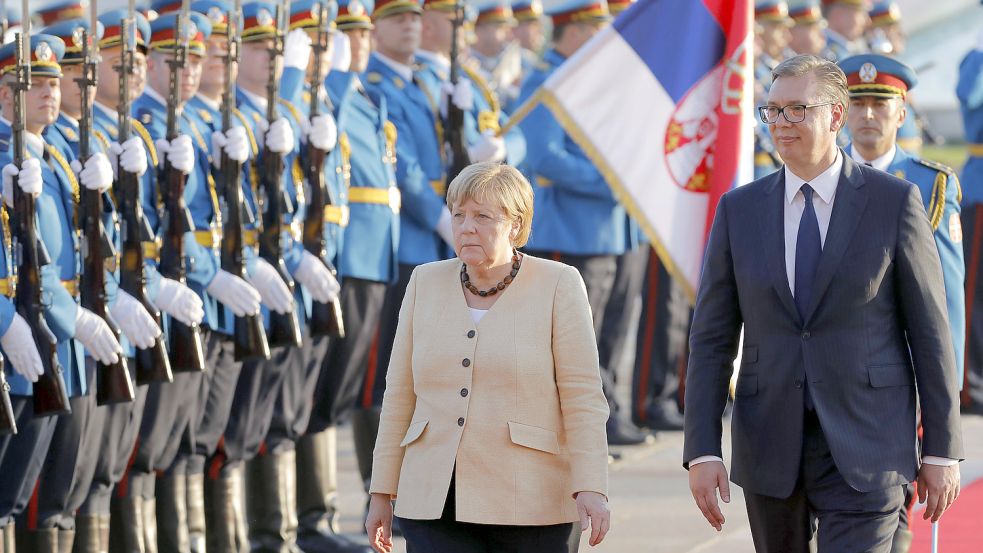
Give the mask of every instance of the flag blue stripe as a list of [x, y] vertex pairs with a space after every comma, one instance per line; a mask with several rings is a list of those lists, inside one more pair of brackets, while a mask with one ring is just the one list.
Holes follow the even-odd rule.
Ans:
[[724, 53], [726, 37], [715, 19], [708, 11], [702, 0], [651, 0], [632, 6], [633, 17], [619, 17], [614, 24], [615, 29], [636, 52], [649, 68], [674, 101], [678, 103], [685, 93], [719, 63]]

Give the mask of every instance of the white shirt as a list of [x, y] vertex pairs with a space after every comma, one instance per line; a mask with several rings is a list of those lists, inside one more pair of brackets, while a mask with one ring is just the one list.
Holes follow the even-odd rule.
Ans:
[[[794, 297], [796, 246], [799, 226], [805, 207], [805, 198], [800, 188], [807, 182], [792, 172], [786, 164], [784, 169], [785, 175], [784, 234], [785, 262], [789, 287]], [[814, 191], [813, 202], [819, 226], [821, 245], [824, 246], [835, 198], [836, 190], [843, 164], [842, 156], [838, 151], [835, 159], [829, 168], [808, 182]]]
[[240, 91], [262, 111], [266, 111], [268, 104], [268, 102], [266, 98], [250, 92], [244, 89], [240, 88]]
[[451, 64], [449, 59], [440, 53], [424, 50], [417, 50], [417, 56], [423, 58], [432, 62], [446, 74], [449, 74], [451, 68]]
[[[795, 174], [785, 165], [784, 241], [787, 277], [790, 289], [794, 295], [795, 258], [798, 229], [805, 206], [805, 200], [800, 188], [807, 182]], [[820, 230], [821, 243], [824, 247], [836, 193], [836, 190], [843, 164], [842, 155], [838, 152], [833, 164], [822, 173], [808, 182], [814, 189], [813, 202]], [[957, 464], [957, 460], [931, 456], [926, 456], [921, 460], [927, 464], [947, 466]], [[720, 457], [712, 455], [696, 457], [688, 463], [690, 467], [700, 463], [711, 461], [723, 461]], [[888, 162], [894, 157], [892, 149]]]
[[888, 169], [895, 156], [896, 150], [896, 146], [892, 146], [888, 152], [881, 156], [873, 160], [868, 160], [864, 159], [855, 147], [851, 147], [851, 158], [861, 164], [870, 164], [872, 167], [881, 171], [887, 172]]
[[413, 69], [410, 65], [404, 64], [386, 56], [377, 51], [373, 53], [378, 59], [394, 71], [405, 81], [412, 82], [413, 78]]
[[488, 309], [483, 309], [471, 308], [469, 307], [473, 321], [477, 325], [483, 317], [487, 313]]

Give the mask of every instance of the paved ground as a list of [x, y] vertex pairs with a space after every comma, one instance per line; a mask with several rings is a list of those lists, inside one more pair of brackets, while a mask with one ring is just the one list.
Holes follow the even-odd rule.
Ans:
[[[689, 491], [685, 472], [681, 466], [682, 437], [680, 433], [662, 433], [654, 445], [624, 450], [622, 459], [610, 466], [610, 487], [613, 513], [612, 530], [605, 541], [595, 549], [582, 544], [581, 551], [613, 552], [691, 553], [754, 553], [739, 487], [732, 487], [732, 503], [723, 509], [727, 522], [722, 533], [715, 532], [705, 521], [693, 503]], [[357, 532], [361, 530], [364, 500], [359, 482], [348, 429], [339, 434], [339, 466], [341, 482], [342, 525], [345, 532]], [[963, 427], [967, 459], [961, 467], [964, 485], [983, 476], [983, 417], [963, 417]]]

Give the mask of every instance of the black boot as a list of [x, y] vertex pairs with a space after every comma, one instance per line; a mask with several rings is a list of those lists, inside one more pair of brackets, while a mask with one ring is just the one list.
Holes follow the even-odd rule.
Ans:
[[117, 497], [115, 492], [111, 502], [111, 513], [108, 526], [108, 539], [109, 549], [115, 553], [146, 553], [143, 508], [144, 502], [142, 496], [138, 495], [131, 497]]
[[608, 444], [612, 446], [624, 446], [639, 445], [653, 442], [654, 438], [649, 434], [640, 430], [629, 422], [612, 417], [608, 421], [606, 427]]
[[320, 433], [306, 435], [299, 439], [296, 446], [297, 490], [297, 507], [299, 516], [298, 545], [306, 551], [324, 551], [335, 544], [334, 535], [338, 534], [336, 496], [337, 485], [336, 464], [336, 428], [330, 427]]
[[223, 468], [217, 479], [209, 477], [204, 480], [204, 505], [207, 552], [212, 553], [237, 553], [249, 551], [250, 547], [245, 526], [243, 497], [242, 465], [230, 465]]
[[101, 553], [99, 530], [99, 520], [97, 515], [76, 515], [76, 534], [73, 547], [73, 553]]
[[190, 553], [206, 553], [206, 547], [205, 539], [206, 531], [204, 504], [204, 473], [199, 473], [187, 474], [186, 480], [187, 494], [187, 520], [189, 543]]
[[[249, 537], [253, 553], [292, 553], [297, 551], [296, 534], [295, 492], [288, 492], [288, 476], [295, 478], [295, 451], [275, 453], [271, 452], [258, 456], [247, 463], [247, 502], [250, 524]], [[289, 476], [286, 469], [288, 463], [291, 468]]]
[[156, 484], [158, 531], [158, 545], [161, 553], [189, 553], [187, 509], [187, 497], [186, 478], [184, 474], [175, 474], [157, 478]]
[[26, 552], [31, 553], [60, 553], [58, 546], [58, 528], [40, 528], [42, 529], [17, 531], [18, 553]]

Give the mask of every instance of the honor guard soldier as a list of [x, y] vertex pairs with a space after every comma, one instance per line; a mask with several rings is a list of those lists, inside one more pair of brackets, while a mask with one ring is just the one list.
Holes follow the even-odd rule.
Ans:
[[398, 275], [399, 221], [401, 197], [395, 173], [397, 130], [389, 118], [386, 97], [376, 88], [367, 90], [362, 78], [371, 54], [372, 3], [361, 0], [340, 0], [337, 29], [345, 34], [350, 44], [350, 58], [347, 68], [333, 64], [326, 83], [340, 130], [339, 147], [345, 184], [348, 189], [349, 220], [337, 266], [342, 277], [341, 304], [345, 315], [346, 339], [332, 342], [314, 396], [315, 410], [306, 435], [297, 442], [300, 525], [299, 546], [308, 551], [341, 549], [323, 536], [338, 533], [337, 521], [336, 426], [350, 414], [359, 470], [367, 491], [371, 468], [371, 457], [378, 425], [386, 368], [368, 353], [376, 340], [388, 288], [396, 283]]
[[[118, 457], [121, 436], [125, 429], [132, 438], [122, 454], [128, 458], [136, 431], [129, 422], [134, 406], [134, 402], [115, 400], [111, 403], [96, 406], [95, 394], [89, 394], [88, 417], [73, 413], [73, 424], [81, 427], [81, 444], [72, 485], [56, 525], [61, 529], [76, 529], [75, 551], [96, 553], [108, 547], [109, 488], [105, 494], [103, 526], [99, 527], [99, 518], [85, 514], [75, 515], [87, 500], [97, 472], [101, 475], [108, 473], [113, 453]], [[85, 64], [97, 64], [95, 49], [89, 50], [86, 58], [82, 42], [85, 36], [97, 43], [104, 38], [104, 27], [101, 22], [93, 33], [89, 19], [74, 19], [54, 24], [41, 32], [61, 38], [66, 44], [66, 52], [61, 62], [63, 72], [61, 112], [54, 125], [48, 127], [46, 135], [56, 134], [69, 146], [72, 158], [80, 156], [81, 124], [88, 124], [89, 151], [112, 156], [117, 168], [122, 163], [124, 170], [139, 173], [147, 169], [147, 154], [141, 139], [129, 143], [126, 153], [95, 125], [92, 105], [82, 105], [83, 94], [78, 83], [91, 68]], [[137, 376], [134, 372], [136, 347], [147, 348], [154, 344], [161, 335], [161, 330], [154, 318], [138, 300], [119, 287], [119, 265], [114, 257], [106, 266], [106, 301], [111, 315], [122, 331], [122, 345], [131, 382], [135, 382]], [[102, 254], [120, 251], [119, 215], [112, 194], [102, 194], [102, 223], [112, 248]], [[86, 98], [92, 103], [96, 97], [96, 90], [90, 86]], [[58, 469], [53, 465], [47, 465], [40, 478], [47, 479], [47, 471]], [[100, 374], [99, 380], [107, 379], [108, 374]], [[90, 357], [86, 363], [96, 365]], [[100, 370], [92, 366], [92, 373]]]
[[906, 46], [906, 36], [901, 25], [902, 17], [901, 8], [895, 0], [879, 0], [873, 4], [869, 13], [870, 25], [867, 35], [870, 48], [875, 53], [898, 56], [903, 54]]
[[[502, 105], [511, 105], [518, 96], [522, 75], [522, 45], [514, 40], [512, 32], [517, 23], [509, 0], [483, 0], [474, 4], [477, 14], [474, 24], [475, 41], [468, 49], [469, 56], [478, 62], [480, 73]], [[424, 2], [425, 10], [429, 4], [436, 5], [449, 3], [445, 2]]]
[[[760, 105], [765, 101], [772, 81], [771, 72], [783, 58], [791, 37], [789, 29], [790, 23], [787, 4], [781, 0], [764, 0], [755, 3], [755, 47], [756, 59], [754, 69], [755, 81], [754, 88], [756, 104]], [[781, 161], [776, 151], [765, 125], [758, 123], [755, 128], [754, 153], [754, 177], [758, 178], [771, 173], [781, 166]]]
[[[853, 141], [846, 150], [855, 160], [912, 182], [918, 186], [932, 227], [942, 266], [948, 315], [956, 361], [958, 380], [962, 383], [966, 311], [964, 285], [965, 274], [962, 243], [963, 235], [960, 219], [961, 187], [953, 171], [944, 165], [914, 157], [896, 144], [897, 133], [906, 116], [905, 97], [918, 81], [914, 70], [900, 61], [877, 53], [848, 57], [839, 63], [847, 77], [850, 100], [847, 123]], [[906, 495], [892, 551], [907, 552], [913, 536], [908, 529], [915, 498], [912, 485], [905, 487]]]
[[864, 39], [869, 22], [868, 12], [871, 0], [822, 0], [823, 14], [828, 24], [826, 29], [827, 53], [835, 62], [849, 56], [864, 53], [867, 49], [867, 45]]
[[983, 34], [981, 32], [973, 49], [962, 60], [959, 67], [959, 76], [956, 92], [959, 99], [969, 157], [963, 168], [962, 181], [971, 184], [966, 190], [962, 203], [962, 216], [964, 232], [967, 238], [963, 243], [969, 278], [966, 283], [967, 305], [967, 349], [966, 372], [963, 387], [961, 407], [964, 412], [983, 414], [983, 317], [983, 279], [979, 279], [979, 269], [983, 263], [983, 243], [980, 239], [983, 222], [983, 195], [976, 184], [983, 182]]
[[826, 49], [826, 38], [825, 31], [827, 24], [823, 16], [818, 0], [791, 0], [789, 4], [788, 13], [792, 23], [789, 49], [796, 54], [807, 54], [823, 56]]
[[[37, 224], [42, 246], [58, 275], [42, 282], [42, 295], [54, 304], [44, 315], [58, 342], [57, 355], [72, 412], [42, 421], [24, 422], [29, 431], [11, 437], [4, 454], [0, 487], [13, 501], [4, 496], [2, 518], [23, 511], [30, 497], [32, 511], [38, 515], [19, 522], [21, 548], [27, 551], [59, 551], [61, 547], [71, 547], [75, 529], [59, 527], [77, 473], [84, 423], [95, 407], [94, 394], [89, 395], [96, 378], [91, 365], [87, 367], [83, 351], [104, 364], [116, 363], [122, 353], [119, 343], [103, 319], [78, 305], [78, 281], [81, 262], [74, 213], [80, 187], [101, 192], [112, 186], [112, 169], [105, 154], [92, 155], [77, 176], [70, 164], [71, 149], [56, 135], [44, 138], [42, 132], [56, 120], [60, 104], [61, 60], [64, 54], [64, 43], [57, 37], [41, 34], [31, 37], [29, 44], [32, 63], [31, 88], [26, 94], [25, 148], [28, 159], [40, 160], [40, 178], [32, 185], [40, 194], [36, 199]], [[0, 50], [0, 63], [5, 79], [13, 78], [15, 43], [9, 43]], [[26, 379], [11, 375], [12, 402], [22, 399], [30, 402], [31, 387]], [[0, 165], [12, 166], [11, 128], [6, 126], [0, 131], [5, 137], [5, 149], [0, 155]], [[13, 121], [12, 88], [2, 95], [5, 120]], [[4, 169], [9, 183], [12, 169]], [[17, 479], [27, 471], [27, 480]], [[21, 188], [25, 187], [24, 178], [19, 178]], [[8, 476], [8, 461], [13, 462]]]
[[[602, 174], [564, 130], [546, 106], [537, 106], [520, 124], [527, 141], [526, 172], [535, 190], [535, 213], [531, 238], [527, 246], [530, 254], [562, 261], [578, 268], [585, 281], [595, 324], [595, 333], [599, 336], [616, 271], [617, 257], [636, 246], [625, 209], [617, 201]], [[554, 70], [612, 20], [605, 2], [574, 0], [549, 10], [553, 23], [553, 45], [537, 68], [523, 83], [520, 104], [533, 95]], [[638, 443], [645, 440], [644, 436], [619, 414], [615, 394], [613, 367], [602, 367], [602, 376], [612, 414], [608, 424], [608, 438], [610, 443]]]
[[[521, 0], [512, 4], [512, 9], [516, 24], [513, 30], [513, 36], [522, 49], [522, 71], [519, 81], [519, 86], [534, 69], [540, 58], [545, 42], [543, 15], [543, 8], [540, 0]], [[509, 113], [516, 108], [515, 99], [507, 103], [502, 107]]]
[[43, 26], [51, 25], [57, 22], [73, 19], [84, 18], [87, 14], [85, 5], [81, 2], [73, 0], [59, 0], [52, 4], [47, 6], [33, 14], [37, 23]]

